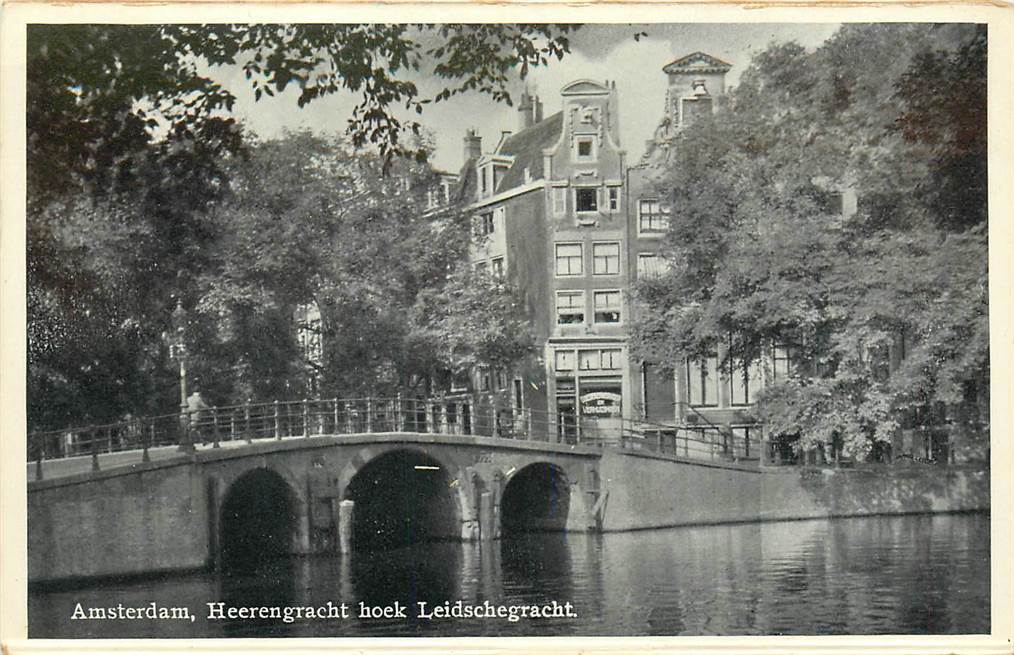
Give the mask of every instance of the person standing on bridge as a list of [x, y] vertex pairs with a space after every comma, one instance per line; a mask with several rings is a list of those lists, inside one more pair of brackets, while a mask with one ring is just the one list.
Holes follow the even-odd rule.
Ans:
[[208, 406], [200, 392], [196, 389], [187, 399], [187, 410], [189, 430], [203, 442], [205, 439], [204, 435], [203, 424]]

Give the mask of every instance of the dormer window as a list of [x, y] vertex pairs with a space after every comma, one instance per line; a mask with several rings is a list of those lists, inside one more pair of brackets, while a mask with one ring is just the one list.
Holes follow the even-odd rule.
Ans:
[[574, 160], [581, 162], [592, 162], [597, 160], [597, 137], [593, 135], [577, 136], [575, 140]]

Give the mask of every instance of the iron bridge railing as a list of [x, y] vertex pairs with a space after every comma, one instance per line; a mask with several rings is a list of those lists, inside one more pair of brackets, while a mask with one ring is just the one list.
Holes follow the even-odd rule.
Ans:
[[112, 453], [134, 453], [138, 457], [117, 458], [113, 465], [150, 461], [152, 450], [175, 446], [182, 450], [228, 447], [256, 441], [357, 434], [402, 432], [481, 436], [648, 451], [694, 459], [717, 460], [751, 460], [757, 456], [758, 444], [737, 437], [711, 424], [691, 426], [664, 425], [617, 417], [584, 417], [526, 409], [499, 408], [464, 400], [400, 397], [390, 398], [368, 398], [278, 401], [214, 407], [173, 414], [135, 418], [119, 422], [28, 434], [27, 461], [36, 463], [36, 479], [43, 478], [43, 462], [90, 456], [92, 470], [100, 470], [100, 455]]

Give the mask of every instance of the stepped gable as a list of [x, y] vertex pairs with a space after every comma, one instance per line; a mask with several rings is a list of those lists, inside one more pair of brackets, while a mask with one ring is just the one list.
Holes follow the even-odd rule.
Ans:
[[543, 150], [553, 147], [559, 139], [563, 125], [563, 111], [554, 114], [529, 128], [510, 136], [503, 141], [496, 154], [513, 158], [513, 163], [504, 175], [495, 192], [499, 193], [525, 184], [525, 168], [529, 170], [530, 181], [544, 178], [544, 159]]
[[715, 57], [702, 52], [696, 52], [680, 58], [664, 66], [662, 70], [667, 74], [686, 73], [725, 73], [732, 69], [732, 65]]

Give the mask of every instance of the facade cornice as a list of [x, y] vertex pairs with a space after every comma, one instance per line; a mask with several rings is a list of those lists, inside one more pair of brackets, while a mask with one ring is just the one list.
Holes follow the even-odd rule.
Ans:
[[479, 209], [531, 191], [543, 189], [546, 184], [545, 180], [540, 179], [529, 183], [521, 185], [489, 197], [474, 202], [467, 206], [467, 210]]

